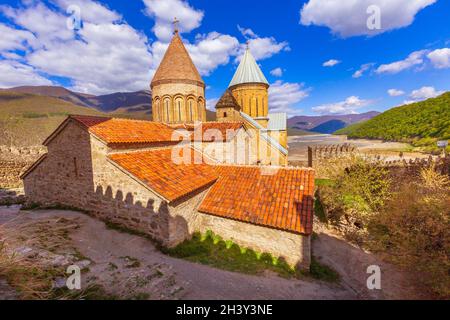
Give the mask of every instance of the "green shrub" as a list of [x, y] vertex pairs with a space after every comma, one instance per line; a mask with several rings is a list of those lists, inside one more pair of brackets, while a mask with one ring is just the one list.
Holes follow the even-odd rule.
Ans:
[[420, 179], [412, 183], [404, 183], [378, 215], [374, 216], [369, 226], [370, 240], [369, 244], [372, 250], [387, 253], [390, 260], [420, 275], [418, 280], [429, 287], [433, 293], [445, 298], [450, 298], [450, 227], [450, 181], [448, 177], [437, 173], [433, 168], [423, 170]]

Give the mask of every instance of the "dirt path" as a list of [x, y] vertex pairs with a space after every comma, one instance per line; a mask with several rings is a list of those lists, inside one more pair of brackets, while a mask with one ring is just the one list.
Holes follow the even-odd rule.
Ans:
[[[332, 265], [343, 277], [342, 285], [333, 285], [317, 281], [284, 279], [274, 275], [254, 276], [225, 271], [167, 256], [158, 251], [150, 241], [139, 236], [123, 233], [106, 228], [104, 223], [81, 213], [68, 211], [50, 210], [23, 212], [16, 207], [6, 209], [0, 207], [0, 224], [9, 225], [6, 221], [13, 218], [15, 224], [41, 222], [49, 219], [62, 218], [78, 223], [80, 227], [70, 232], [70, 245], [77, 254], [81, 264], [87, 271], [83, 274], [82, 283], [100, 284], [111, 294], [124, 298], [144, 297], [151, 299], [321, 299], [402, 298], [398, 291], [404, 286], [392, 284], [384, 286], [381, 294], [369, 294], [362, 289], [366, 282], [365, 265], [372, 261], [368, 256], [363, 255], [337, 240], [322, 233], [314, 244], [314, 251], [323, 261]], [[0, 300], [2, 295], [0, 285]], [[391, 277], [389, 281], [397, 279]]]
[[[394, 266], [384, 262], [376, 256], [357, 247], [349, 243], [336, 233], [316, 223], [315, 230], [318, 236], [313, 243], [313, 253], [318, 260], [330, 266], [338, 272], [342, 277], [341, 282], [344, 287], [350, 291], [354, 292], [359, 298], [364, 299], [426, 299], [414, 285], [413, 287], [414, 279]], [[369, 290], [366, 284], [367, 278], [371, 275], [367, 273], [367, 267], [372, 265], [379, 266], [381, 271], [381, 290]]]

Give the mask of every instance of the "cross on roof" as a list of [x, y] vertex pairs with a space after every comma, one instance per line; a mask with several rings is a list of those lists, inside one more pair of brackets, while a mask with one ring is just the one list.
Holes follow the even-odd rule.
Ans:
[[175, 17], [173, 22], [174, 28], [174, 33], [178, 33], [179, 29], [178, 31], [178, 25], [180, 21]]

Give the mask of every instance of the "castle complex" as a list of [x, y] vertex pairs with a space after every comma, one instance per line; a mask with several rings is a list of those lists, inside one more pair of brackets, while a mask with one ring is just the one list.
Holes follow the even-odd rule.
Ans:
[[144, 233], [164, 246], [172, 247], [191, 237], [194, 232], [205, 232], [210, 230], [224, 238], [260, 252], [268, 252], [277, 257], [283, 257], [290, 265], [305, 268], [309, 267], [311, 257], [310, 246], [313, 216], [314, 170], [287, 166], [287, 154], [286, 114], [269, 114], [268, 90], [269, 85], [248, 47], [230, 84], [216, 105], [216, 121], [206, 122], [205, 84], [190, 57], [177, 31], [174, 36], [151, 82], [153, 121], [71, 115], [43, 142], [48, 151], [22, 175], [28, 204], [47, 206], [59, 205], [81, 209], [103, 220]]

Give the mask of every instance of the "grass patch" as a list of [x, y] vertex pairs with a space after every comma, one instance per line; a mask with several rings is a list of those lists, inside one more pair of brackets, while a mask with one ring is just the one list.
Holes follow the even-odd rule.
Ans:
[[317, 196], [314, 201], [314, 212], [321, 222], [326, 223], [327, 223], [328, 220], [327, 219], [324, 208], [319, 198]]
[[330, 179], [315, 179], [315, 185], [318, 186], [332, 186], [334, 183], [334, 181]]
[[164, 252], [175, 257], [211, 266], [221, 269], [249, 274], [261, 274], [266, 270], [272, 271], [283, 277], [289, 278], [296, 276], [296, 270], [290, 267], [283, 258], [274, 258], [271, 254], [265, 253], [258, 253], [248, 248], [243, 248], [231, 241], [225, 241], [219, 236], [210, 231], [205, 234], [195, 233], [191, 240], [187, 240], [180, 244], [174, 248], [164, 249]]
[[340, 276], [335, 270], [328, 266], [324, 264], [322, 264], [313, 256], [312, 256], [310, 268], [309, 276], [315, 279], [328, 282], [337, 282], [340, 280]]

